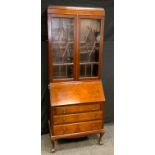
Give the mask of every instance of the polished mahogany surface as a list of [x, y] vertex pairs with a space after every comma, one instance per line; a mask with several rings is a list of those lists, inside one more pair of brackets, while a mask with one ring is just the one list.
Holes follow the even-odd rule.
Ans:
[[48, 58], [49, 66], [48, 64], [49, 76], [49, 82], [64, 82], [69, 81], [90, 80], [94, 80], [101, 79], [102, 59], [103, 48], [104, 22], [104, 16], [105, 12], [103, 8], [95, 8], [75, 7], [53, 6], [49, 6], [48, 9]]
[[101, 102], [105, 101], [104, 92], [103, 94], [102, 82], [99, 80], [95, 80], [97, 81], [81, 81], [69, 82], [55, 83], [51, 83], [50, 86], [51, 104], [53, 106], [67, 105], [83, 103], [88, 103]]
[[55, 115], [53, 118], [54, 125], [65, 124], [69, 123], [82, 122], [87, 121], [98, 120], [102, 120], [103, 118], [103, 112], [101, 111], [94, 111], [96, 112], [91, 112], [81, 113], [65, 115]]
[[91, 121], [87, 122], [75, 123], [64, 125], [58, 125], [54, 126], [54, 135], [58, 135], [69, 134], [73, 133], [84, 132], [93, 130], [97, 130], [102, 129], [102, 120], [99, 120], [95, 121]]
[[52, 147], [52, 152], [55, 152], [56, 140], [63, 138], [75, 138], [88, 135], [95, 134], [100, 134], [99, 140], [99, 144], [102, 144], [102, 137], [104, 133], [104, 128], [105, 100], [104, 91], [101, 79], [102, 62], [103, 54], [104, 18], [105, 14], [105, 10], [102, 8], [78, 7], [72, 6], [52, 6], [50, 5], [47, 10], [48, 16], [48, 67], [50, 99], [49, 114], [49, 126], [50, 136], [53, 148]]
[[73, 14], [86, 15], [99, 15], [97, 16], [101, 15], [104, 16], [105, 14], [105, 10], [103, 8], [99, 8], [83, 7], [67, 6], [56, 6], [50, 5], [48, 8], [48, 13], [59, 14], [70, 14], [75, 15]]
[[96, 111], [101, 109], [101, 103], [96, 103], [97, 102], [93, 103], [89, 104], [91, 103], [84, 104], [86, 103], [79, 104], [71, 105], [66, 106], [68, 105], [62, 106], [56, 106], [52, 107], [53, 113], [55, 115], [67, 114], [80, 113], [85, 112]]

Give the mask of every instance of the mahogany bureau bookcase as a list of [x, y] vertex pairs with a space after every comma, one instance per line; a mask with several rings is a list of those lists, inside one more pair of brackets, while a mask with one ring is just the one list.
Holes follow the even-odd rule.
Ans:
[[52, 148], [52, 152], [56, 151], [55, 150], [55, 144], [56, 140], [63, 138], [75, 138], [83, 136], [87, 136], [93, 134], [99, 134], [99, 144], [102, 144], [102, 137], [104, 133], [104, 108], [105, 98], [101, 78], [102, 56], [103, 47], [104, 25], [104, 20], [105, 12], [103, 8], [74, 7], [58, 6], [48, 6], [48, 59], [49, 81], [50, 100], [49, 113], [49, 122], [50, 136], [53, 147]]

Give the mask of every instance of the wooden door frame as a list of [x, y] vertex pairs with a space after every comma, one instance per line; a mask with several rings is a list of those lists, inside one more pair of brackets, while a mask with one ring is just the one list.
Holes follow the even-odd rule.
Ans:
[[[83, 80], [90, 80], [101, 79], [102, 71], [103, 48], [104, 24], [104, 16], [85, 15], [77, 15], [79, 14], [73, 15], [55, 14], [48, 14], [48, 66], [49, 78], [49, 82], [60, 82], [71, 81], [76, 80], [74, 81]], [[52, 56], [52, 49], [51, 30], [52, 26], [51, 24], [52, 18], [72, 18], [74, 21], [74, 40], [73, 49], [74, 53], [73, 64], [73, 78], [69, 79], [53, 79], [53, 73]], [[80, 19], [97, 19], [101, 20], [100, 38], [99, 58], [98, 72], [98, 76], [96, 77], [86, 77], [80, 78], [80, 67], [79, 63], [80, 53]]]
[[[104, 16], [100, 16], [88, 15], [80, 15], [78, 16], [77, 17], [77, 35], [78, 33], [77, 38], [77, 45], [78, 49], [76, 50], [78, 50], [77, 59], [77, 71], [76, 69], [77, 75], [78, 75], [77, 80], [90, 80], [101, 79], [102, 71], [102, 67], [103, 51], [103, 45], [104, 37], [103, 39], [104, 33]], [[99, 56], [98, 74], [98, 76], [96, 77], [86, 77], [80, 78], [80, 66], [79, 62], [80, 56], [80, 19], [97, 19], [101, 20], [100, 33], [100, 41]]]
[[[77, 17], [76, 15], [72, 15], [56, 14], [48, 14], [48, 66], [49, 82], [60, 82], [71, 81], [76, 80], [77, 73], [76, 72], [76, 65], [77, 67], [76, 60], [76, 55], [77, 51], [76, 53], [77, 45], [77, 36], [76, 38], [77, 32], [77, 27], [76, 29], [77, 23]], [[51, 34], [52, 26], [51, 21], [52, 23], [52, 18], [70, 18], [74, 20], [74, 36], [73, 51], [74, 51], [73, 56], [73, 78], [65, 79], [54, 79], [53, 75], [54, 71], [52, 61], [53, 63], [52, 58], [52, 39]]]

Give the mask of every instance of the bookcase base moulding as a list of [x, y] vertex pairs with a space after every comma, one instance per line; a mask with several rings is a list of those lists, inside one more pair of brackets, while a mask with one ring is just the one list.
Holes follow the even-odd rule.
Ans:
[[105, 107], [104, 109], [105, 99], [103, 85], [101, 79], [102, 60], [103, 42], [103, 37], [104, 33], [103, 28], [105, 12], [103, 8], [74, 7], [56, 6], [48, 6], [48, 59], [49, 81], [50, 102], [49, 111], [49, 124], [50, 136], [52, 144], [52, 152], [55, 152], [56, 140], [64, 138], [76, 138], [90, 135], [95, 134], [99, 134], [99, 144], [103, 144], [102, 139], [104, 132], [104, 121]]

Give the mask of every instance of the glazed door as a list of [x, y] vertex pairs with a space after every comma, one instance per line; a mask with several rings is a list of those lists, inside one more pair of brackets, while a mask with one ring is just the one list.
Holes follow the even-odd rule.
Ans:
[[101, 62], [102, 56], [103, 38], [103, 19], [92, 16], [86, 17], [88, 16], [81, 16], [79, 19], [79, 79], [93, 79], [100, 78], [101, 76]]
[[50, 42], [49, 44], [51, 53], [48, 55], [51, 57], [51, 61], [50, 65], [53, 65], [49, 68], [51, 68], [51, 72], [50, 73], [52, 74], [50, 79], [58, 81], [68, 80], [72, 80], [74, 79], [75, 69], [74, 70], [75, 65], [74, 63], [75, 59], [74, 54], [75, 56], [75, 44], [74, 46], [75, 38], [75, 18], [74, 16], [64, 15], [52, 15], [48, 18], [50, 18], [49, 23], [48, 22], [50, 37], [49, 35]]

